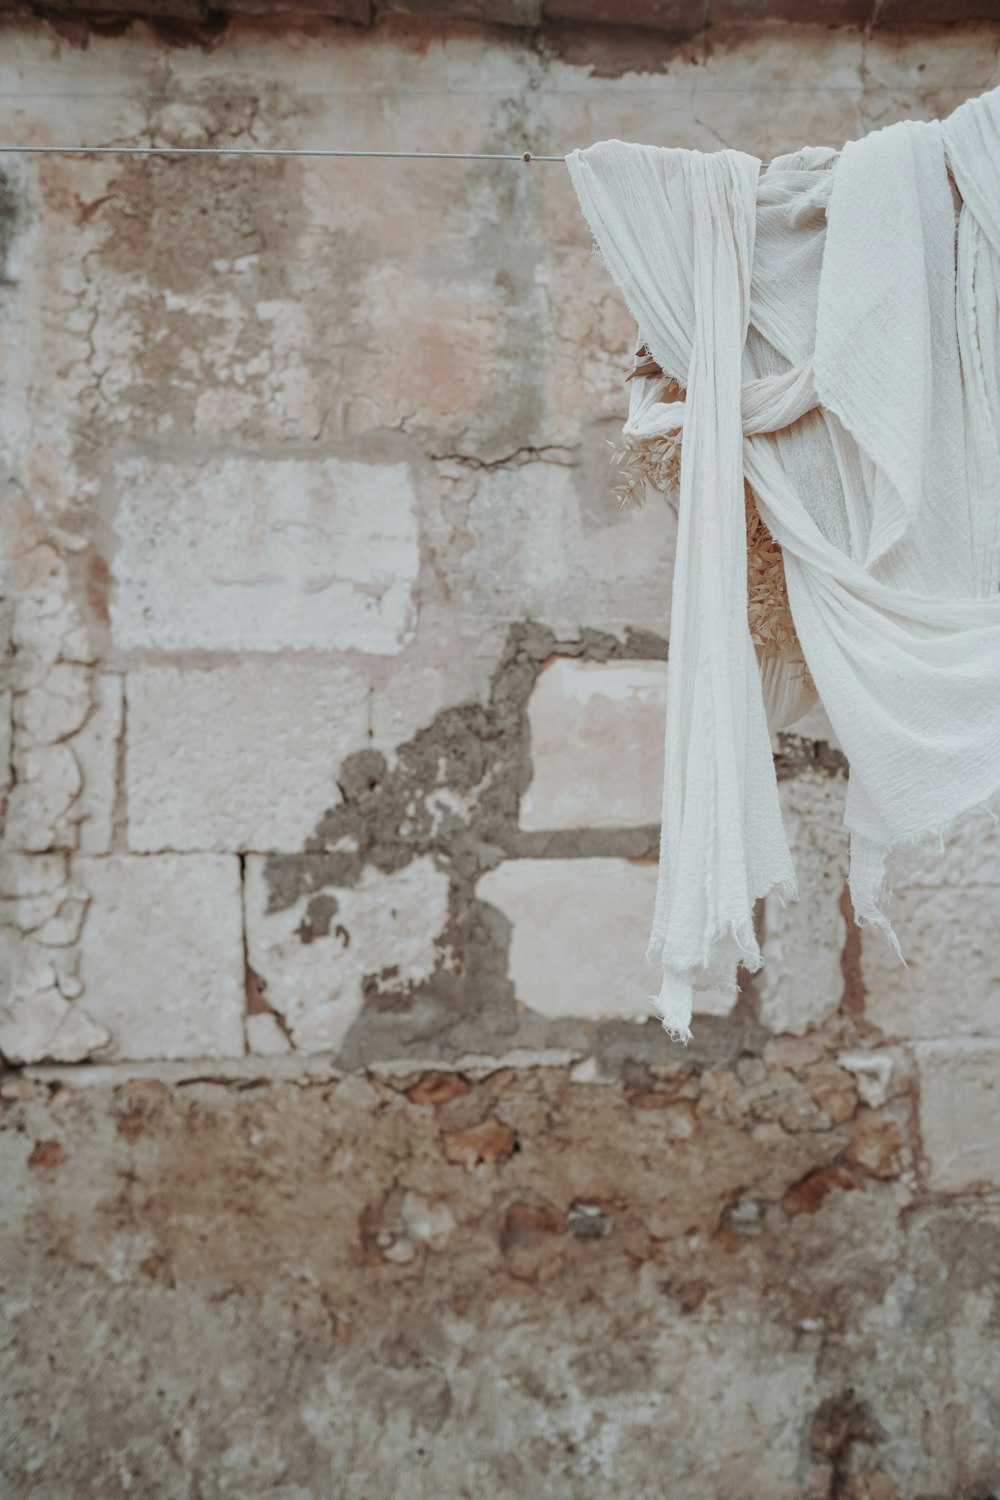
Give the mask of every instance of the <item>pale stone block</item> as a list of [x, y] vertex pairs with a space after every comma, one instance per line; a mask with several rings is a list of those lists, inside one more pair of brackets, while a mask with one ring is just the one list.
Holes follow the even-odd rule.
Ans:
[[78, 857], [73, 872], [91, 896], [80, 965], [87, 1012], [112, 1034], [107, 1058], [136, 1059], [242, 1056], [245, 997], [239, 859], [213, 855], [111, 856], [104, 858]]
[[957, 1038], [953, 1040], [918, 1042], [914, 1048], [919, 1074], [920, 1127], [928, 1175], [928, 1186], [935, 1191], [958, 1192], [1000, 1188], [1000, 1042]]
[[659, 823], [662, 793], [666, 662], [621, 660], [594, 662], [562, 657], [556, 659], [541, 672], [528, 705], [534, 778], [521, 799], [520, 824], [525, 829], [638, 826]]
[[74, 818], [79, 820], [78, 846], [81, 853], [94, 855], [110, 853], [117, 784], [118, 751], [123, 722], [123, 687], [121, 675], [112, 673], [97, 673], [92, 682], [93, 709], [80, 731], [73, 738], [72, 749], [82, 776], [82, 787], [73, 811]]
[[291, 1043], [279, 1023], [275, 1015], [269, 1012], [260, 1012], [246, 1017], [246, 1033], [248, 1050], [251, 1054], [263, 1056], [283, 1055], [292, 1052]]
[[266, 659], [204, 669], [157, 666], [138, 669], [127, 676], [128, 725], [126, 768], [129, 844], [133, 850], [292, 850], [301, 847], [325, 811], [343, 800], [337, 785], [337, 769], [344, 756], [368, 744], [368, 687], [365, 675], [355, 667], [314, 662]]
[[887, 910], [907, 962], [904, 968], [880, 931], [868, 929], [862, 931], [862, 970], [866, 993], [866, 1016], [889, 1036], [928, 1037], [957, 1034], [1000, 1035], [1000, 887], [970, 886], [911, 887], [896, 891]]
[[620, 631], [626, 623], [665, 635], [669, 619], [669, 581], [672, 575], [675, 532], [674, 516], [661, 495], [647, 505], [618, 510], [612, 492], [615, 479], [604, 450], [593, 472], [598, 495], [587, 493], [586, 476], [570, 454], [547, 461], [514, 462], [479, 471], [461, 531], [462, 552], [455, 557], [454, 572], [468, 612], [494, 617], [584, 621], [596, 628]]
[[[509, 970], [517, 998], [543, 1016], [644, 1021], [655, 1013], [650, 999], [659, 989], [659, 967], [644, 962], [654, 904], [657, 869], [656, 864], [599, 857], [594, 858], [509, 860], [478, 878], [476, 896], [498, 908], [512, 924]], [[695, 995], [696, 1014], [727, 1014], [731, 1004], [714, 992]]]
[[330, 458], [270, 459], [231, 456], [194, 462], [124, 459], [114, 469], [120, 500], [115, 529], [119, 543], [113, 558], [112, 632], [115, 643], [123, 648], [273, 650], [284, 648], [396, 653], [413, 632], [413, 589], [419, 566], [415, 493], [406, 464], [367, 464]]
[[79, 1003], [69, 1003], [54, 987], [17, 1001], [8, 1010], [0, 1009], [0, 1051], [9, 1063], [22, 1064], [49, 1061], [69, 1063], [82, 1061], [108, 1041], [108, 1031], [95, 1023]]
[[327, 889], [321, 898], [326, 902], [324, 931], [304, 924], [311, 896], [282, 911], [270, 912], [265, 858], [250, 855], [246, 862], [246, 914], [249, 963], [263, 982], [267, 1004], [281, 1015], [297, 1048], [308, 1052], [336, 1050], [362, 1008], [364, 977], [384, 975], [376, 984], [382, 990], [402, 989], [430, 977], [441, 957], [436, 942], [448, 919], [448, 879], [426, 856], [389, 875], [367, 866], [357, 887]]
[[832, 777], [805, 775], [780, 784], [783, 819], [798, 882], [798, 900], [783, 906], [779, 895], [771, 893], [765, 899], [763, 965], [757, 980], [762, 1022], [775, 1032], [802, 1035], [839, 1007], [844, 987], [841, 957], [847, 930], [839, 903], [847, 876], [848, 850], [843, 818], [846, 784]]
[[894, 888], [917, 886], [1000, 886], [1000, 821], [990, 812], [981, 808], [967, 813], [957, 820], [943, 839], [928, 838], [912, 849], [903, 848], [893, 856], [890, 873]]

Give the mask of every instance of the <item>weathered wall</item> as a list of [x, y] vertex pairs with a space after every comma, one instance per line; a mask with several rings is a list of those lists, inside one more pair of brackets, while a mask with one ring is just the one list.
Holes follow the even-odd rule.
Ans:
[[[761, 911], [766, 963], [732, 1008], [708, 996], [689, 1050], [672, 1047], [646, 1009], [645, 947], [655, 874], [672, 517], [665, 506], [618, 512], [603, 442], [620, 427], [631, 325], [591, 248], [564, 169], [541, 164], [98, 159], [0, 158], [0, 285], [8, 664], [0, 727], [10, 742], [3, 876], [0, 1120], [5, 1220], [0, 1258], [5, 1496], [402, 1497], [828, 1497], [979, 1500], [1000, 1488], [1000, 951], [1000, 838], [971, 822], [938, 863], [914, 868], [896, 902], [908, 972], [849, 922], [841, 815], [846, 769], [821, 717], [776, 748], [803, 902]], [[606, 135], [767, 155], [805, 141], [836, 143], [904, 115], [936, 116], [999, 80], [997, 30], [982, 26], [893, 39], [814, 29], [714, 35], [680, 47], [647, 35], [559, 42], [507, 32], [231, 26], [217, 43], [172, 47], [141, 27], [81, 40], [26, 21], [0, 31], [0, 139], [561, 151]]]

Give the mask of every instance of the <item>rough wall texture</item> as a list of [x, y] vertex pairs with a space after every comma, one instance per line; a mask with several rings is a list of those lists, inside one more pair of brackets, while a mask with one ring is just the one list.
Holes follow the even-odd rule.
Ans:
[[[708, 995], [689, 1050], [673, 1048], [647, 1010], [642, 960], [654, 889], [672, 519], [665, 508], [617, 512], [603, 442], [620, 426], [631, 325], [591, 248], [563, 168], [510, 164], [22, 158], [0, 158], [6, 674], [1, 719], [5, 797], [0, 1016], [2, 1488], [10, 1497], [560, 1497], [981, 1499], [1000, 1490], [1000, 841], [991, 825], [964, 828], [938, 864], [914, 867], [896, 903], [909, 971], [849, 922], [841, 814], [846, 767], [820, 716], [775, 747], [803, 901], [761, 909], [766, 965], [732, 1007]], [[0, 35], [0, 137], [16, 140], [561, 150], [607, 135], [767, 154], [807, 141], [835, 143], [905, 115], [934, 116], [998, 81], [996, 29], [966, 26], [917, 37], [803, 29], [560, 49], [507, 31], [229, 27], [219, 40], [177, 47], [139, 26], [83, 37], [14, 21]]]

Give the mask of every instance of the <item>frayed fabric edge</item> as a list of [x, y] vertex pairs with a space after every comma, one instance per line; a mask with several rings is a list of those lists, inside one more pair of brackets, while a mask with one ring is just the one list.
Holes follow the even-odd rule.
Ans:
[[693, 1011], [693, 989], [690, 982], [663, 966], [660, 992], [646, 997], [660, 1021], [663, 1029], [672, 1041], [686, 1045], [693, 1039], [690, 1024]]
[[[735, 1003], [738, 991], [737, 979], [712, 975], [710, 954], [722, 944], [727, 946], [726, 966], [734, 973], [741, 965], [750, 973], [760, 971], [762, 958], [752, 920], [744, 919], [726, 924], [707, 942], [705, 960], [699, 965], [677, 965], [666, 962], [663, 955], [664, 941], [662, 937], [651, 938], [644, 955], [648, 965], [661, 964], [662, 971], [659, 992], [645, 997], [671, 1040], [686, 1045], [692, 1040], [691, 1023], [696, 989], [718, 991]], [[784, 905], [798, 899], [797, 882], [792, 879], [780, 882], [771, 889]]]
[[883, 844], [852, 831], [850, 837], [850, 863], [848, 884], [856, 925], [861, 928], [870, 927], [881, 932], [902, 966], [909, 968], [898, 937], [884, 909], [891, 900], [895, 887], [906, 883], [906, 869], [891, 871], [890, 866], [904, 857], [933, 852], [935, 844], [937, 856], [944, 856], [946, 841], [966, 818], [991, 817], [995, 826], [1000, 825], [1000, 786], [986, 797], [955, 814], [934, 827]]

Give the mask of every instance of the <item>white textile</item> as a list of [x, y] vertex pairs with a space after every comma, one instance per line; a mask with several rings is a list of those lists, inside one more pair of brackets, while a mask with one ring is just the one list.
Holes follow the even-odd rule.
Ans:
[[[601, 253], [637, 322], [639, 339], [665, 374], [634, 378], [624, 436], [632, 444], [682, 430], [678, 532], [671, 604], [659, 879], [646, 960], [663, 966], [656, 1006], [670, 1034], [688, 1040], [694, 990], [735, 988], [737, 966], [760, 967], [753, 903], [770, 890], [795, 895], [794, 872], [782, 824], [768, 730], [808, 707], [800, 669], [759, 661], [748, 628], [744, 478], [783, 555], [789, 602], [808, 670], [851, 766], [844, 821], [851, 835], [851, 892], [857, 921], [876, 924], [896, 943], [885, 913], [887, 859], [895, 849], [934, 834], [1000, 790], [1000, 93], [1000, 88], [964, 105], [944, 122], [895, 124], [842, 148], [804, 148], [768, 165], [732, 149], [711, 153], [604, 141], [566, 157], [574, 186]], [[667, 379], [686, 388], [683, 402], [665, 400]]]

